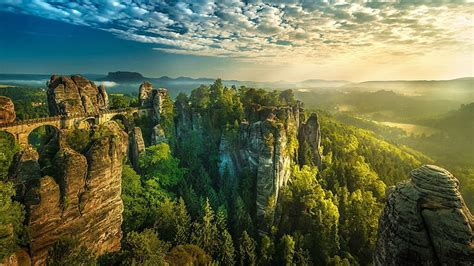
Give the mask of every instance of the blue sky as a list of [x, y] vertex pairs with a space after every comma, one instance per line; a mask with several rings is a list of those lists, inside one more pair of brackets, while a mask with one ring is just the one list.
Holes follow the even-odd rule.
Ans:
[[249, 0], [245, 1], [237, 0], [151, 1], [89, 1], [1, 0], [0, 6], [0, 73], [103, 73], [120, 70], [138, 71], [147, 76], [183, 76], [265, 81], [278, 80], [294, 81], [314, 78], [359, 80], [390, 79], [445, 79], [473, 75], [474, 44], [474, 8], [472, 3], [460, 1], [445, 1], [441, 4], [432, 4], [428, 1], [384, 1], [389, 3], [354, 1], [349, 2], [339, 1], [277, 0], [271, 1]]

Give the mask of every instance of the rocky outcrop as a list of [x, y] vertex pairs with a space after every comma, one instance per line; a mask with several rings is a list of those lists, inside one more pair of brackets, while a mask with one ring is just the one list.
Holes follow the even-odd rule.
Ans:
[[53, 75], [48, 83], [48, 88], [47, 92], [50, 115], [73, 115], [78, 114], [93, 113], [108, 109], [108, 97], [104, 86], [97, 87], [94, 82], [90, 81], [79, 75], [67, 76], [59, 76]]
[[20, 249], [11, 255], [7, 257], [2, 261], [0, 261], [0, 266], [30, 266], [31, 264], [31, 260], [29, 255], [25, 249]]
[[261, 121], [250, 124], [243, 123], [241, 127], [239, 139], [242, 145], [239, 156], [239, 164], [246, 166], [257, 179], [256, 197], [257, 216], [262, 218], [270, 197], [278, 198], [279, 191], [282, 186], [286, 185], [291, 175], [291, 163], [293, 156], [288, 145], [288, 135], [283, 124], [270, 118], [264, 121]]
[[[276, 201], [282, 186], [286, 185], [291, 175], [291, 163], [298, 163], [298, 136], [309, 142], [314, 143], [313, 152], [318, 154], [320, 139], [320, 135], [312, 132], [319, 132], [319, 125], [317, 121], [317, 117], [313, 115], [301, 125], [302, 109], [298, 103], [292, 106], [276, 107], [262, 107], [256, 106], [248, 116], [251, 122], [242, 122], [238, 130], [238, 136], [236, 140], [227, 134], [223, 134], [219, 149], [219, 169], [221, 176], [227, 171], [227, 175], [231, 178], [247, 170], [256, 178], [257, 216], [262, 217], [269, 200], [272, 196]], [[299, 134], [301, 127], [304, 127], [303, 133]], [[305, 133], [311, 133], [306, 137]], [[232, 179], [230, 183], [236, 183]], [[318, 127], [313, 129], [313, 125]]]
[[158, 124], [154, 127], [153, 127], [151, 139], [151, 143], [152, 145], [156, 145], [160, 143], [167, 142], [167, 137], [166, 139], [165, 133], [161, 125]]
[[49, 175], [42, 176], [44, 169], [40, 169], [38, 162], [42, 160], [33, 149], [26, 149], [17, 156], [12, 171], [14, 179], [26, 181], [26, 189], [22, 199], [27, 211], [27, 224], [30, 234], [30, 244], [29, 249], [32, 261], [36, 265], [44, 265], [48, 254], [48, 250], [61, 236], [77, 237], [82, 245], [97, 254], [118, 250], [120, 246], [123, 204], [121, 198], [121, 176], [123, 157], [127, 151], [128, 137], [115, 121], [110, 121], [96, 129], [100, 131], [97, 138], [92, 140], [87, 151], [83, 155], [66, 146], [62, 145], [51, 160], [56, 171]]
[[130, 161], [134, 169], [138, 169], [138, 163], [139, 157], [145, 150], [145, 145], [141, 129], [138, 127], [134, 127], [134, 128], [129, 134], [129, 153], [128, 151]]
[[152, 94], [153, 88], [151, 83], [146, 81], [141, 84], [139, 88], [139, 105], [142, 107], [151, 107], [152, 105], [153, 97], [152, 99]]
[[153, 108], [153, 117], [155, 122], [159, 122], [162, 111], [163, 105], [163, 101], [168, 97], [168, 93], [166, 89], [162, 88], [156, 89], [152, 87], [152, 84], [146, 81], [142, 83], [139, 89], [139, 106], [146, 108]]
[[9, 123], [15, 121], [16, 117], [15, 111], [14, 109], [14, 105], [11, 99], [7, 97], [1, 96], [0, 97], [0, 124], [5, 123]]
[[388, 196], [387, 202], [379, 221], [379, 232], [374, 259], [375, 265], [473, 265], [474, 259], [474, 220], [460, 193], [458, 180], [450, 173], [444, 169], [430, 165], [426, 165], [410, 172], [411, 180], [401, 184], [391, 190]]
[[319, 150], [321, 137], [319, 121], [316, 113], [312, 113], [306, 122], [302, 123], [299, 130], [298, 135], [298, 141], [299, 145], [298, 152], [298, 159], [300, 165], [306, 165], [317, 166], [321, 171], [321, 166], [322, 162], [321, 157]]

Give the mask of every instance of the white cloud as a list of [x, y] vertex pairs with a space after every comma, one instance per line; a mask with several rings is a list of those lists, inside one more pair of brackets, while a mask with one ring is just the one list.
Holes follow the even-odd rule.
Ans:
[[448, 3], [440, 5], [430, 4], [431, 1], [414, 1], [410, 4], [404, 4], [397, 1], [384, 1], [389, 3], [374, 1], [365, 4], [349, 3], [342, 1], [276, 0], [272, 1], [254, 0], [247, 1], [235, 0], [202, 0], [168, 1], [161, 0], [146, 4], [139, 1], [102, 1], [98, 5], [86, 0], [72, 2], [36, 0], [31, 1], [9, 0], [0, 3], [0, 10], [29, 14], [81, 25], [86, 25], [111, 32], [124, 39], [155, 44], [157, 50], [173, 53], [197, 55], [236, 57], [240, 60], [273, 62], [298, 62], [320, 63], [334, 57], [357, 58], [367, 60], [382, 60], [381, 54], [385, 60], [391, 60], [396, 57], [409, 57], [439, 50], [459, 52], [460, 49], [472, 54], [474, 5], [469, 3], [460, 4]]

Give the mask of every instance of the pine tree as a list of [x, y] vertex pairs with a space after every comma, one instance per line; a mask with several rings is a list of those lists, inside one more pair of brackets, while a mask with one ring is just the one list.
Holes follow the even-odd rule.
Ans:
[[215, 221], [215, 216], [211, 206], [207, 198], [203, 207], [203, 215], [200, 223], [196, 223], [194, 227], [194, 231], [192, 237], [192, 242], [200, 247], [212, 256], [215, 252], [218, 245], [218, 232], [217, 227]]
[[219, 262], [223, 265], [234, 265], [235, 263], [235, 250], [232, 238], [229, 232], [225, 229], [222, 234], [218, 252]]
[[295, 251], [295, 242], [291, 236], [289, 235], [285, 235], [281, 238], [280, 242], [283, 259], [285, 265], [292, 265], [293, 263], [293, 259]]
[[264, 235], [261, 240], [259, 258], [259, 265], [272, 265], [273, 257], [275, 251], [274, 248], [275, 248], [272, 239], [266, 235]]
[[180, 197], [176, 206], [176, 210], [175, 223], [176, 229], [175, 240], [174, 238], [175, 245], [184, 245], [188, 243], [191, 224], [191, 220], [186, 208], [185, 202], [184, 202], [183, 198]]
[[239, 251], [240, 249], [240, 264], [243, 265], [256, 265], [256, 245], [255, 240], [248, 235], [247, 231], [243, 231], [242, 238], [241, 236]]

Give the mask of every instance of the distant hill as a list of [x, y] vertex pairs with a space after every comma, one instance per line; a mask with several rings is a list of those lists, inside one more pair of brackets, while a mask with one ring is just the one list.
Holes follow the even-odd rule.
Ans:
[[141, 74], [137, 72], [118, 71], [116, 72], [109, 72], [107, 76], [102, 78], [96, 79], [99, 81], [104, 81], [123, 82], [127, 83], [130, 82], [140, 82], [146, 80], [146, 78]]
[[406, 95], [417, 96], [427, 96], [433, 99], [449, 99], [467, 103], [474, 101], [474, 76], [450, 80], [425, 80], [403, 81], [405, 80], [397, 81], [370, 81], [346, 85], [344, 88], [348, 90], [370, 91], [389, 90]]

